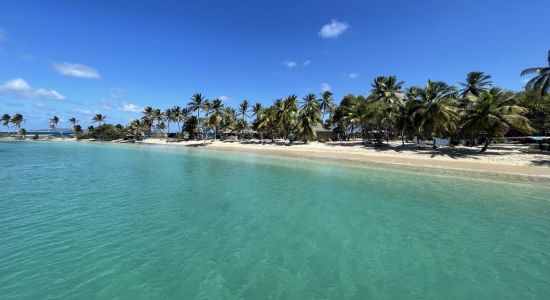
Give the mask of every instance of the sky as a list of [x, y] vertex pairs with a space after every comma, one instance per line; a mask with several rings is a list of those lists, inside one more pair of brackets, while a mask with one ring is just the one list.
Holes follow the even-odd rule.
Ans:
[[67, 120], [74, 115], [84, 127], [91, 124], [91, 117], [97, 113], [106, 114], [108, 122], [125, 124], [138, 117], [143, 106], [151, 106], [163, 109], [177, 105], [185, 106], [194, 92], [200, 92], [209, 99], [220, 98], [227, 105], [236, 106], [244, 99], [265, 104], [293, 93], [301, 97], [331, 89], [337, 102], [346, 94], [366, 95], [375, 76], [395, 75], [408, 86], [423, 86], [428, 79], [457, 84], [471, 71], [482, 71], [491, 75], [496, 86], [512, 90], [521, 90], [527, 78], [519, 77], [522, 68], [547, 65], [547, 52], [550, 48], [550, 31], [548, 25], [549, 0], [501, 1], [442, 0], [300, 1], [101, 1], [47, 1], [3, 0], [0, 11], [0, 114], [22, 113], [26, 119], [23, 127], [30, 129], [47, 128], [49, 118], [56, 114], [61, 120], [61, 127], [70, 127]]

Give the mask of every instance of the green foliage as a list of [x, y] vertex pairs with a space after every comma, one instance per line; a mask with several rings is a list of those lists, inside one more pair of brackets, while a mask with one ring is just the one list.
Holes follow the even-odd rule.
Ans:
[[197, 117], [193, 116], [190, 116], [186, 121], [184, 125], [184, 131], [189, 134], [189, 138], [193, 140], [196, 136], [197, 138], [198, 130], [198, 121]]
[[516, 97], [519, 105], [526, 108], [527, 112], [525, 113], [525, 117], [531, 121], [533, 127], [539, 135], [544, 136], [550, 135], [550, 95], [542, 96], [538, 91], [531, 89], [517, 94]]
[[540, 92], [541, 96], [546, 96], [550, 91], [550, 51], [549, 49], [547, 59], [548, 65], [545, 67], [534, 67], [525, 69], [521, 72], [521, 76], [533, 74], [537, 75], [527, 82], [526, 87], [527, 90], [535, 90]]
[[111, 124], [102, 124], [92, 130], [94, 131], [89, 131], [86, 133], [77, 133], [77, 139], [89, 139], [91, 138], [100, 140], [107, 141], [115, 140], [124, 138], [126, 131], [124, 128], [117, 127]]

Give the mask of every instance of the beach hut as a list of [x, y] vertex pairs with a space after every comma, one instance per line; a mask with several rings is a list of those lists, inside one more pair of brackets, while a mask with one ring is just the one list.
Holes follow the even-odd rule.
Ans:
[[329, 141], [336, 140], [337, 138], [337, 136], [332, 129], [327, 129], [321, 126], [314, 126], [314, 129], [317, 135], [317, 140], [320, 141]]

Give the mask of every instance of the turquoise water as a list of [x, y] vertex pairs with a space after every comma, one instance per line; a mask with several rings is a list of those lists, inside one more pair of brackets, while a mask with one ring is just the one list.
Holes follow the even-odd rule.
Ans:
[[519, 184], [380, 170], [375, 168], [349, 168], [317, 162], [197, 149], [178, 149], [150, 146], [37, 142], [2, 142], [0, 146], [0, 299], [378, 299], [550, 299], [550, 188], [540, 184]]

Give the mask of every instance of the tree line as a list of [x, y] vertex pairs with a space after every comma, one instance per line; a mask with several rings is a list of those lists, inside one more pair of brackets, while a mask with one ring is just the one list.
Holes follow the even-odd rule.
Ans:
[[[97, 114], [91, 120], [99, 126], [90, 126], [84, 132], [76, 118], [69, 119], [77, 136], [83, 138], [115, 139], [130, 135], [136, 140], [156, 133], [162, 136], [187, 136], [192, 139], [220, 138], [222, 132], [232, 131], [241, 138], [252, 129], [262, 138], [307, 142], [316, 138], [316, 129], [320, 126], [333, 131], [340, 140], [357, 137], [377, 143], [400, 137], [403, 141], [414, 136], [424, 139], [439, 137], [449, 137], [455, 144], [460, 140], [485, 143], [482, 152], [487, 149], [491, 140], [509, 134], [531, 134], [548, 135], [550, 128], [550, 50], [548, 56], [548, 67], [527, 68], [520, 75], [537, 74], [526, 83], [525, 91], [515, 93], [494, 86], [490, 75], [480, 72], [470, 72], [457, 87], [440, 81], [429, 81], [423, 86], [407, 87], [394, 76], [377, 76], [372, 83], [370, 92], [367, 96], [345, 95], [337, 105], [330, 90], [319, 95], [309, 94], [301, 98], [292, 95], [276, 100], [268, 106], [243, 100], [237, 108], [226, 105], [219, 99], [210, 100], [200, 93], [195, 93], [184, 107], [176, 106], [163, 110], [151, 107], [146, 107], [141, 118], [131, 121], [127, 126], [107, 124], [105, 115]], [[4, 114], [1, 120], [3, 125], [13, 124], [19, 130], [24, 118], [19, 114], [12, 116]], [[59, 118], [55, 116], [50, 119], [50, 128], [57, 130]], [[171, 125], [177, 126], [177, 132], [170, 134]]]

